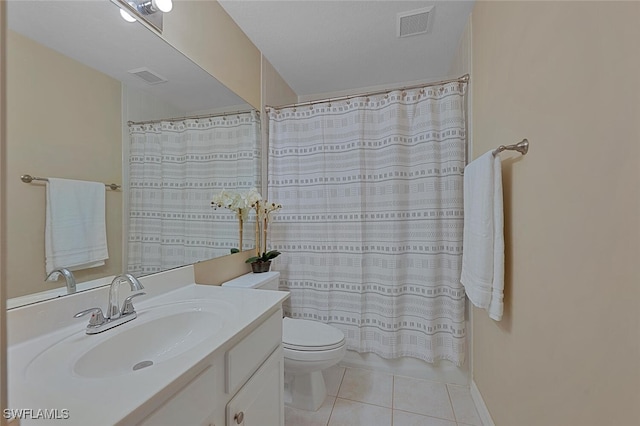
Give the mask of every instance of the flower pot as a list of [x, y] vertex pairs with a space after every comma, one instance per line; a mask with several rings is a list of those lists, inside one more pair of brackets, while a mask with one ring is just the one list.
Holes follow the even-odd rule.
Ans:
[[267, 261], [265, 262], [255, 262], [251, 263], [252, 270], [254, 273], [258, 273], [267, 272], [270, 270], [271, 261]]

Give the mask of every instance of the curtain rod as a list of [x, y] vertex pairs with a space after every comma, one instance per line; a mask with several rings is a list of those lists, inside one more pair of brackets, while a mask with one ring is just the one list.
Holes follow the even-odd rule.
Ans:
[[215, 117], [224, 117], [230, 115], [240, 114], [247, 113], [255, 111], [259, 116], [260, 112], [254, 108], [249, 110], [242, 110], [222, 113], [210, 114], [187, 116], [180, 117], [174, 118], [169, 118], [136, 122], [130, 121], [126, 122], [128, 126], [135, 125], [158, 123], [165, 121], [175, 122], [176, 121], [182, 121], [190, 119], [212, 118]]
[[470, 77], [468, 73], [458, 78], [428, 83], [418, 84], [399, 88], [382, 90], [352, 95], [310, 101], [278, 106], [265, 106], [266, 113], [271, 109], [279, 110], [279, 109], [303, 106], [311, 105], [328, 102], [353, 99], [353, 98], [377, 95], [382, 94], [387, 94], [394, 91], [401, 90], [405, 90], [435, 86], [455, 82], [468, 84]]

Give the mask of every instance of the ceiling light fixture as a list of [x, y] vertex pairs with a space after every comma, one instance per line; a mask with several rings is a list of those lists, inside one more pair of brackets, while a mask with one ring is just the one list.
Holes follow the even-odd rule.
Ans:
[[169, 12], [172, 10], [173, 4], [172, 0], [152, 0], [152, 4], [159, 10], [165, 13]]
[[136, 9], [142, 14], [149, 15], [155, 13], [159, 11], [164, 12], [171, 12], [173, 5], [171, 0], [135, 0], [132, 2], [136, 5]]
[[160, 32], [162, 32], [162, 18], [163, 14], [171, 11], [173, 7], [173, 3], [172, 0], [112, 0], [120, 6], [120, 12], [122, 17], [128, 22], [135, 22], [137, 18], [143, 20]]
[[128, 22], [135, 22], [138, 20], [132, 16], [128, 12], [121, 8], [120, 9], [120, 14], [123, 19]]

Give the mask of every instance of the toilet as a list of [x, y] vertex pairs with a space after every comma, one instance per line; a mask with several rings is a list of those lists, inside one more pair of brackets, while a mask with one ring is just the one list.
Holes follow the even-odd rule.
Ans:
[[[323, 403], [327, 394], [322, 371], [336, 364], [342, 360], [346, 352], [346, 344], [343, 332], [332, 326], [320, 322], [300, 319], [293, 319], [285, 317], [283, 321], [283, 349], [284, 357], [285, 405], [304, 410], [317, 411]], [[278, 290], [280, 273], [275, 271], [262, 273], [249, 273], [221, 285], [225, 287], [252, 288], [270, 290]]]

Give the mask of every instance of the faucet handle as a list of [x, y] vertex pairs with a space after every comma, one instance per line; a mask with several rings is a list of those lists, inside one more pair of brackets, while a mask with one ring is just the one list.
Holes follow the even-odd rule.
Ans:
[[136, 293], [129, 296], [124, 300], [123, 305], [121, 310], [121, 314], [122, 316], [134, 313], [135, 309], [132, 302], [132, 299], [138, 296], [146, 295], [146, 293], [144, 292], [138, 292], [140, 293]]
[[89, 321], [88, 327], [94, 327], [99, 326], [105, 323], [106, 321], [101, 309], [101, 308], [96, 307], [81, 311], [75, 314], [73, 318], [78, 318], [91, 313], [91, 317]]

